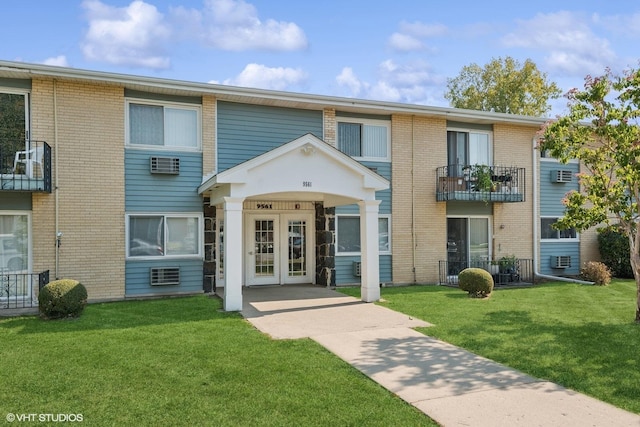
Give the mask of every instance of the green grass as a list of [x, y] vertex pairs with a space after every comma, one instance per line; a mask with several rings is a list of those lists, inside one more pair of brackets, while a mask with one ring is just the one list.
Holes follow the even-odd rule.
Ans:
[[[539, 378], [546, 379], [636, 413], [640, 413], [640, 325], [634, 323], [636, 294], [636, 282], [615, 280], [607, 287], [581, 285], [568, 283], [550, 283], [531, 288], [495, 290], [488, 299], [469, 298], [465, 292], [455, 288], [432, 286], [419, 286], [382, 289], [383, 305], [432, 323], [433, 327], [419, 329], [425, 334], [456, 345]], [[345, 293], [358, 296], [360, 289], [344, 289]]]
[[81, 317], [73, 320], [44, 321], [34, 317], [0, 319], [0, 420], [8, 413], [83, 414], [83, 425], [154, 426], [206, 425], [225, 426], [343, 426], [436, 425], [419, 411], [390, 393], [316, 343], [308, 339], [275, 341], [256, 330], [238, 314], [221, 312], [219, 299], [196, 297], [89, 305]]

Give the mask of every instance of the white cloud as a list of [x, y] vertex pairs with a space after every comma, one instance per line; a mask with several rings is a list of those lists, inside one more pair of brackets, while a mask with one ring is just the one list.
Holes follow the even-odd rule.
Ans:
[[336, 78], [338, 85], [345, 88], [350, 92], [348, 96], [387, 101], [421, 104], [442, 105], [441, 86], [446, 79], [431, 72], [428, 64], [421, 62], [401, 65], [391, 60], [387, 60], [379, 64], [377, 81], [373, 83], [366, 82], [358, 78], [351, 68], [345, 67]]
[[45, 59], [42, 63], [45, 65], [59, 66], [64, 67], [68, 67], [69, 65], [66, 56], [62, 55], [60, 55], [56, 57], [52, 57]]
[[[263, 65], [253, 63], [247, 65], [243, 71], [235, 78], [225, 80], [223, 84], [228, 85], [266, 89], [275, 90], [287, 90], [288, 87], [297, 85], [305, 81], [307, 77], [306, 73], [299, 69], [280, 67], [267, 67]], [[209, 83], [218, 83], [216, 80]]]
[[447, 34], [448, 29], [445, 25], [439, 24], [426, 24], [419, 22], [400, 22], [400, 31], [394, 33], [389, 37], [388, 44], [393, 50], [401, 52], [419, 51], [426, 50], [427, 46], [424, 39], [442, 36]]
[[139, 0], [134, 1], [125, 7], [113, 7], [105, 4], [98, 0], [85, 0], [82, 4], [88, 17], [89, 27], [82, 45], [83, 54], [88, 60], [102, 61], [117, 65], [140, 66], [158, 69], [168, 68], [170, 64], [169, 58], [165, 53], [165, 46], [170, 40], [172, 31], [165, 22], [164, 17], [154, 6]]
[[640, 12], [627, 15], [620, 15], [602, 16], [598, 14], [593, 14], [592, 19], [594, 23], [608, 30], [615, 34], [619, 34], [627, 37], [640, 38]]
[[605, 38], [598, 37], [592, 30], [583, 16], [564, 11], [559, 13], [538, 14], [532, 19], [525, 21], [518, 21], [518, 28], [504, 37], [502, 42], [509, 47], [520, 47], [540, 50], [549, 52], [545, 59], [547, 69], [571, 75], [583, 75], [591, 73], [601, 73], [616, 60], [616, 55]]
[[350, 92], [350, 96], [359, 97], [364, 85], [356, 75], [351, 67], [344, 67], [341, 72], [336, 78], [338, 85], [342, 87], [347, 87]]
[[407, 22], [401, 22], [400, 27], [401, 32], [410, 34], [416, 37], [426, 38], [437, 37], [446, 35], [449, 31], [447, 26], [443, 24], [426, 24], [419, 22], [415, 22], [411, 23]]
[[173, 16], [181, 25], [185, 32], [182, 37], [191, 38], [198, 37], [208, 46], [219, 49], [233, 51], [258, 50], [283, 51], [292, 51], [305, 49], [308, 44], [304, 31], [294, 23], [278, 21], [271, 19], [264, 21], [259, 19], [256, 8], [252, 5], [241, 0], [206, 0], [202, 11], [180, 7], [172, 9]]
[[405, 34], [397, 33], [393, 33], [390, 37], [388, 42], [390, 47], [395, 50], [400, 51], [415, 51], [420, 50], [424, 48], [424, 43], [418, 39], [412, 36]]

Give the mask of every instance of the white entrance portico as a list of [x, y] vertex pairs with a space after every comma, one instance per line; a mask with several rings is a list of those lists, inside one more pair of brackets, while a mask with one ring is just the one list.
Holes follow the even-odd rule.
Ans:
[[[374, 302], [380, 298], [379, 279], [378, 217], [379, 203], [374, 192], [390, 188], [387, 180], [310, 133], [299, 138], [204, 180], [198, 191], [210, 199], [210, 204], [222, 209], [224, 225], [224, 309], [229, 312], [242, 310], [242, 284], [294, 283], [304, 279], [312, 283], [308, 272], [313, 270], [313, 217], [303, 211], [296, 213], [288, 211], [277, 212], [272, 210], [274, 201], [292, 203], [298, 208], [301, 203], [322, 202], [325, 208], [357, 203], [360, 213], [362, 301]], [[244, 211], [245, 201], [252, 201], [259, 208], [267, 208], [264, 212]], [[291, 268], [288, 276], [281, 272]]]

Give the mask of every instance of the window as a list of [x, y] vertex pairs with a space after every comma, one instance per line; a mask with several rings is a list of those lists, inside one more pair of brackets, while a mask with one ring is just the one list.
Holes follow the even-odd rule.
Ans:
[[200, 240], [201, 230], [201, 216], [179, 215], [130, 215], [128, 223], [128, 257], [166, 257], [201, 256]]
[[491, 165], [492, 161], [490, 137], [490, 133], [483, 132], [447, 131], [448, 165], [457, 165], [457, 175], [451, 176], [461, 176], [464, 166], [475, 165]]
[[359, 122], [338, 121], [338, 147], [340, 151], [352, 157], [374, 160], [388, 160], [389, 156], [389, 152], [390, 128], [388, 123], [383, 121], [368, 120]]
[[0, 213], [0, 272], [23, 272], [27, 270], [29, 265], [29, 214], [19, 214], [12, 211], [4, 213]]
[[541, 239], [577, 239], [577, 234], [576, 229], [572, 228], [560, 230], [553, 228], [553, 224], [554, 224], [558, 221], [558, 217], [542, 217], [541, 220]]
[[[339, 215], [336, 222], [337, 250], [338, 254], [358, 254], [361, 252], [360, 239], [360, 217], [351, 215]], [[382, 254], [389, 254], [391, 251], [390, 229], [391, 225], [390, 217], [381, 215], [378, 219], [379, 252]]]
[[195, 106], [171, 104], [163, 105], [136, 102], [128, 102], [128, 144], [133, 145], [156, 147], [162, 147], [182, 149], [198, 149], [200, 145], [200, 108]]

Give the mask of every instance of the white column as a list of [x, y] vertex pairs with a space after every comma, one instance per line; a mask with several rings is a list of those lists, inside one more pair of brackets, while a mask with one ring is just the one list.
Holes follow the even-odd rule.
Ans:
[[358, 202], [360, 215], [361, 253], [361, 299], [366, 302], [371, 302], [380, 300], [379, 261], [378, 215], [380, 200], [366, 200]]
[[242, 311], [243, 258], [243, 252], [242, 248], [243, 236], [243, 217], [242, 212], [244, 199], [240, 198], [224, 197], [224, 265], [225, 287], [224, 292], [223, 307], [225, 311]]

